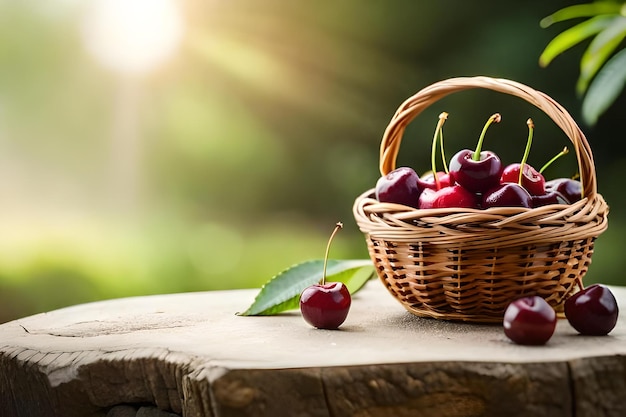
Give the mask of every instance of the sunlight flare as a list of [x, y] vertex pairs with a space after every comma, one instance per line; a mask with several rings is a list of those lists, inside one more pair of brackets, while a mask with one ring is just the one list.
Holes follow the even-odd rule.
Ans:
[[184, 27], [182, 15], [178, 3], [174, 0], [94, 0], [84, 17], [82, 26], [84, 42], [89, 52], [105, 67], [125, 74], [141, 74], [151, 70], [171, 57], [179, 45], [183, 35]]

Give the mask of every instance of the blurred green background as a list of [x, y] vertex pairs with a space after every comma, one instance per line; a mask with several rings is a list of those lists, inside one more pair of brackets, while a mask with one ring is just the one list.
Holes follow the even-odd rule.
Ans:
[[[187, 291], [258, 287], [281, 270], [297, 262], [323, 257], [326, 241], [337, 220], [347, 226], [334, 242], [331, 258], [367, 258], [364, 240], [354, 223], [351, 211], [355, 197], [373, 185], [378, 177], [378, 149], [383, 130], [402, 101], [427, 84], [453, 76], [482, 75], [511, 78], [548, 93], [579, 119], [581, 103], [574, 90], [583, 43], [545, 68], [538, 67], [538, 56], [564, 25], [541, 29], [539, 19], [573, 2], [534, 0], [506, 3], [489, 0], [391, 1], [167, 0], [0, 0], [0, 322], [68, 305], [115, 297]], [[529, 163], [540, 166], [569, 142], [546, 116], [519, 99], [478, 90], [452, 95], [429, 108], [408, 128], [397, 163], [428, 171], [431, 137], [440, 111], [451, 113], [445, 128], [448, 152], [473, 146], [485, 121], [494, 111], [503, 114], [502, 124], [491, 128], [487, 146], [508, 162], [520, 160], [525, 145], [527, 117], [533, 117], [537, 130]], [[599, 239], [586, 282], [624, 284], [626, 217], [624, 190], [625, 142], [623, 94], [594, 127], [582, 126], [595, 153], [599, 189], [611, 206], [610, 229]], [[547, 177], [571, 176], [577, 168], [572, 152], [547, 172]]]

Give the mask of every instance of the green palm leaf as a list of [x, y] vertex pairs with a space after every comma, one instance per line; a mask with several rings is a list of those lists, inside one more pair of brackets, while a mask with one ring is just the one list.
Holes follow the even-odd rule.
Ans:
[[598, 73], [591, 83], [582, 104], [582, 115], [585, 122], [590, 125], [594, 125], [600, 116], [610, 107], [620, 94], [626, 84], [626, 50], [622, 50], [613, 56]]
[[618, 47], [626, 36], [626, 17], [616, 16], [609, 26], [600, 32], [592, 41], [587, 49], [582, 56], [580, 66], [580, 73], [576, 87], [578, 94], [582, 95], [586, 90], [591, 80]]
[[592, 3], [569, 6], [559, 10], [541, 20], [540, 24], [543, 29], [555, 23], [577, 18], [597, 16], [605, 14], [610, 14], [614, 15], [620, 13], [622, 6], [620, 3], [612, 1], [597, 1]]
[[570, 28], [562, 32], [554, 38], [549, 43], [539, 57], [539, 62], [540, 66], [545, 67], [557, 56], [567, 50], [586, 39], [599, 33], [610, 25], [616, 18], [616, 16], [607, 16], [603, 15], [601, 16], [593, 17]]

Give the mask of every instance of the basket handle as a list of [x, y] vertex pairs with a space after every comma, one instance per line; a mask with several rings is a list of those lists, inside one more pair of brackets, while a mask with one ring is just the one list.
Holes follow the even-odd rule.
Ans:
[[402, 103], [392, 118], [384, 133], [380, 149], [380, 171], [383, 176], [395, 169], [396, 160], [403, 134], [408, 124], [425, 109], [435, 102], [452, 93], [475, 88], [484, 88], [519, 97], [534, 105], [548, 115], [564, 132], [573, 144], [577, 158], [580, 172], [580, 179], [583, 189], [583, 195], [590, 198], [595, 196], [597, 192], [597, 187], [593, 157], [591, 149], [582, 131], [567, 111], [559, 104], [547, 95], [520, 83], [505, 79], [478, 76], [452, 78], [434, 83], [424, 88]]

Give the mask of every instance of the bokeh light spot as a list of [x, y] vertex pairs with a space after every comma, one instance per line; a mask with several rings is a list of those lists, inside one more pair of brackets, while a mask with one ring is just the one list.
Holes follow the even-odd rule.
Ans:
[[125, 74], [138, 74], [147, 72], [162, 63], [175, 52], [182, 38], [184, 25], [181, 12], [175, 0], [95, 0], [88, 9], [83, 21], [84, 42], [89, 52], [105, 67]]

